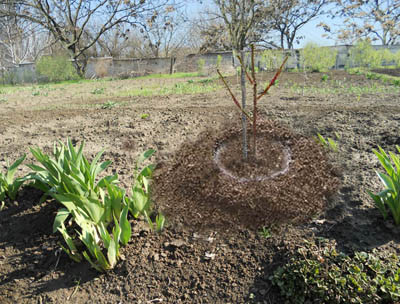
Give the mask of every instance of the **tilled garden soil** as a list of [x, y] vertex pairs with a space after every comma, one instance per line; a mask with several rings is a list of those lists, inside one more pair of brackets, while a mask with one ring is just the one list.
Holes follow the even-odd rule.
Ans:
[[[304, 240], [321, 237], [335, 240], [340, 250], [350, 253], [356, 250], [399, 250], [399, 231], [390, 219], [385, 222], [367, 194], [367, 190], [377, 191], [381, 189], [375, 170], [381, 170], [372, 150], [379, 145], [392, 152], [400, 141], [400, 91], [397, 87], [338, 71], [328, 74], [328, 81], [321, 81], [322, 74], [283, 73], [278, 84], [259, 104], [260, 134], [274, 142], [279, 141], [290, 149], [291, 157], [288, 170], [272, 178], [247, 182], [234, 180], [221, 171], [215, 159], [216, 148], [239, 129], [240, 117], [229, 96], [222, 88], [209, 93], [150, 97], [112, 97], [113, 90], [137, 83], [144, 86], [161, 82], [186, 82], [186, 79], [166, 80], [127, 80], [104, 82], [108, 96], [89, 94], [98, 84], [94, 82], [68, 85], [65, 89], [35, 96], [27, 89], [3, 95], [8, 101], [0, 104], [0, 165], [6, 165], [6, 159], [14, 160], [28, 152], [25, 164], [34, 162], [28, 147], [38, 146], [48, 152], [52, 151], [53, 141], [71, 138], [76, 144], [85, 141], [85, 152], [91, 159], [99, 150], [106, 149], [103, 158], [113, 162], [107, 173], [118, 172], [122, 187], [129, 188], [135, 160], [140, 153], [149, 148], [156, 148], [154, 195], [155, 208], [167, 214], [168, 224], [162, 234], [152, 233], [142, 220], [133, 220], [133, 237], [129, 244], [122, 248], [122, 259], [114, 269], [105, 274], [96, 273], [85, 261], [79, 264], [72, 261], [60, 250], [61, 236], [52, 232], [52, 223], [59, 205], [51, 200], [39, 203], [42, 194], [26, 185], [21, 190], [15, 202], [6, 201], [6, 207], [0, 213], [0, 303], [282, 303], [269, 278], [275, 269], [287, 261], [292, 251], [301, 246]], [[338, 142], [339, 151], [335, 153], [323, 149], [312, 139], [317, 133], [336, 139], [335, 132], [340, 135]], [[268, 227], [272, 237], [263, 237], [259, 232], [263, 226]], [[25, 165], [17, 173], [20, 177], [30, 171]], [[116, 103], [111, 107], [101, 106], [111, 100]], [[232, 76], [229, 82], [235, 85], [237, 78]], [[265, 74], [264, 79], [270, 79], [273, 74]]]

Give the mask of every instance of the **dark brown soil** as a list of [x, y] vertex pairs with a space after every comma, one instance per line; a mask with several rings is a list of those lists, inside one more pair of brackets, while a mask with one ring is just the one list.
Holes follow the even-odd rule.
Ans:
[[[114, 93], [121, 89], [187, 81], [187, 79], [102, 81], [71, 85], [62, 89], [56, 86], [45, 94], [33, 96], [30, 87], [1, 95], [8, 101], [0, 104], [0, 168], [6, 165], [6, 159], [13, 160], [28, 152], [26, 164], [34, 162], [28, 148], [35, 145], [50, 153], [54, 140], [65, 140], [69, 137], [78, 144], [85, 140], [85, 153], [91, 159], [99, 150], [106, 149], [103, 158], [114, 161], [107, 173], [118, 172], [122, 187], [129, 188], [133, 166], [138, 155], [148, 148], [155, 148], [157, 152], [153, 162], [157, 164], [154, 187], [154, 206], [168, 214], [168, 225], [162, 234], [151, 233], [144, 222], [132, 219], [134, 235], [130, 243], [122, 249], [123, 260], [108, 274], [98, 274], [86, 263], [73, 263], [60, 248], [61, 236], [52, 232], [52, 223], [59, 204], [50, 200], [39, 203], [41, 193], [25, 185], [15, 202], [7, 201], [5, 209], [0, 212], [0, 303], [282, 303], [277, 292], [268, 279], [276, 268], [288, 259], [292, 251], [309, 239], [326, 238], [336, 241], [340, 250], [350, 253], [356, 250], [368, 251], [374, 248], [399, 253], [400, 235], [392, 220], [384, 221], [365, 190], [380, 191], [382, 188], [374, 170], [382, 170], [371, 150], [379, 145], [392, 152], [399, 143], [400, 111], [400, 88], [358, 75], [349, 75], [343, 71], [329, 73], [329, 81], [321, 82], [322, 74], [284, 73], [279, 82], [259, 104], [261, 140], [259, 153], [279, 162], [282, 155], [279, 145], [289, 148], [291, 157], [288, 172], [267, 180], [239, 182], [222, 173], [213, 158], [218, 145], [238, 137], [240, 115], [225, 90], [195, 95], [174, 95], [154, 97], [114, 97]], [[317, 133], [336, 139], [335, 132], [340, 135], [338, 154], [324, 150], [312, 139]], [[101, 109], [101, 105], [110, 100], [118, 103], [113, 109]], [[259, 232], [262, 226], [267, 226], [272, 235], [265, 239]], [[89, 93], [98, 87], [105, 87], [105, 97]], [[273, 169], [269, 163], [255, 175], [271, 173]], [[272, 149], [263, 147], [262, 141], [280, 143]], [[228, 157], [226, 167], [249, 179], [249, 174], [242, 174], [230, 165]], [[24, 165], [16, 174], [22, 176], [30, 171]], [[262, 82], [272, 78], [273, 74], [265, 74]], [[383, 85], [383, 90], [363, 92]], [[234, 86], [238, 79], [232, 76], [229, 80]], [[353, 90], [357, 86], [361, 88], [360, 94]], [[261, 165], [265, 157], [258, 156]], [[141, 114], [150, 114], [144, 120]]]
[[[184, 144], [177, 154], [171, 165], [164, 166], [164, 170], [160, 169], [155, 179], [155, 186], [156, 200], [164, 209], [168, 217], [172, 221], [183, 222], [185, 226], [195, 227], [199, 229], [204, 227], [226, 231], [234, 229], [251, 228], [256, 230], [261, 227], [291, 222], [299, 223], [324, 210], [327, 205], [327, 196], [333, 193], [339, 183], [338, 178], [333, 175], [332, 168], [329, 164], [321, 147], [312, 139], [296, 134], [272, 121], [263, 121], [258, 126], [259, 137], [265, 139], [259, 143], [282, 142], [290, 152], [290, 161], [288, 171], [273, 178], [255, 178], [265, 172], [273, 174], [268, 166], [264, 167], [259, 167], [253, 179], [235, 178], [224, 173], [213, 157], [216, 149], [223, 143], [240, 137], [240, 129], [224, 127], [219, 131], [204, 131], [195, 143]], [[222, 161], [228, 170], [235, 171], [238, 177], [248, 177], [248, 172], [228, 167], [233, 162], [232, 158], [221, 155]], [[241, 163], [241, 147], [240, 142], [235, 147], [231, 146], [232, 150], [227, 150], [225, 154], [236, 157], [236, 162]], [[268, 155], [265, 160], [277, 160], [282, 154], [282, 149], [277, 151], [265, 148], [266, 152], [278, 153], [278, 156]], [[251, 165], [240, 166], [246, 171]]]
[[400, 77], [400, 68], [395, 68], [397, 69], [374, 69], [373, 72], [384, 74], [397, 77]]

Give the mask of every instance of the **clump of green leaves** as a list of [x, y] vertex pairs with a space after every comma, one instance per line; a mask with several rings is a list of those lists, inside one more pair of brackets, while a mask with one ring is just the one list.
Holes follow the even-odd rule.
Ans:
[[272, 236], [271, 233], [270, 229], [267, 227], [262, 227], [262, 228], [259, 233], [260, 235], [261, 236], [266, 239], [270, 238]]
[[[388, 218], [388, 210], [391, 213], [396, 225], [400, 225], [400, 198], [399, 194], [400, 190], [400, 156], [392, 152], [386, 153], [379, 145], [379, 151], [374, 149], [373, 151], [378, 158], [380, 163], [385, 168], [386, 173], [376, 172], [383, 185], [385, 189], [377, 194], [375, 194], [370, 191], [367, 191], [382, 214], [385, 220]], [[398, 153], [400, 153], [400, 147], [396, 146]]]
[[335, 64], [337, 55], [337, 51], [330, 48], [325, 47], [321, 47], [314, 43], [309, 43], [301, 50], [300, 54], [301, 58], [302, 66], [304, 70], [310, 70], [314, 72], [325, 72], [332, 68]]
[[97, 95], [104, 94], [105, 89], [103, 88], [96, 88], [90, 92], [92, 93], [90, 94], [94, 94]]
[[330, 77], [326, 74], [324, 74], [323, 76], [322, 74], [321, 80], [322, 82], [326, 82], [329, 78]]
[[374, 251], [370, 253], [358, 252], [351, 256], [336, 252], [334, 243], [323, 242], [319, 244], [306, 242], [304, 247], [299, 248], [287, 264], [278, 268], [270, 278], [273, 284], [278, 287], [282, 296], [286, 299], [286, 303], [293, 303], [297, 304], [306, 303], [391, 303], [400, 300], [400, 264], [398, 256]]
[[388, 49], [376, 50], [372, 47], [371, 42], [367, 39], [361, 39], [350, 49], [349, 54], [349, 60], [346, 67], [355, 67], [353, 66], [368, 68], [376, 68], [380, 67], [384, 65], [396, 64], [396, 54], [389, 51]]
[[117, 104], [117, 103], [112, 101], [108, 101], [104, 103], [103, 103], [101, 107], [103, 109], [110, 109], [114, 108]]
[[148, 113], [144, 113], [140, 115], [140, 118], [142, 119], [146, 119], [150, 116], [149, 115]]
[[6, 173], [0, 172], [0, 210], [4, 208], [6, 195], [10, 200], [15, 200], [19, 189], [23, 183], [25, 179], [21, 178], [14, 179], [14, 177], [17, 169], [20, 165], [25, 159], [27, 155], [25, 155], [15, 161], [12, 165], [7, 165]]
[[[338, 152], [338, 146], [337, 142], [333, 139], [328, 137], [329, 138], [325, 138], [319, 133], [317, 133], [317, 136], [316, 141], [320, 143], [322, 146], [335, 152]], [[340, 139], [340, 135], [339, 134], [335, 132], [335, 135], [337, 139]]]
[[[108, 168], [110, 161], [99, 162], [104, 151], [99, 152], [91, 162], [83, 155], [84, 142], [77, 149], [69, 139], [66, 145], [61, 142], [54, 144], [53, 155], [47, 155], [38, 148], [31, 148], [31, 152], [41, 166], [33, 164], [28, 166], [34, 171], [25, 178], [33, 180], [33, 185], [60, 202], [64, 206], [57, 213], [53, 226], [53, 232], [59, 231], [63, 235], [66, 245], [61, 248], [75, 261], [80, 262], [84, 257], [97, 271], [105, 271], [114, 267], [120, 257], [119, 252], [120, 245], [125, 245], [129, 242], [131, 235], [131, 225], [128, 219], [129, 211], [136, 218], [143, 215], [153, 229], [153, 224], [150, 219], [151, 204], [150, 195], [150, 180], [154, 166], [149, 165], [140, 170], [139, 166], [153, 154], [155, 150], [149, 150], [142, 154], [135, 167], [134, 178], [131, 197], [127, 195], [125, 190], [117, 186], [118, 178], [117, 174], [98, 178], [98, 175]], [[83, 246], [87, 249], [82, 251], [78, 249]], [[71, 230], [70, 225], [76, 229]]]

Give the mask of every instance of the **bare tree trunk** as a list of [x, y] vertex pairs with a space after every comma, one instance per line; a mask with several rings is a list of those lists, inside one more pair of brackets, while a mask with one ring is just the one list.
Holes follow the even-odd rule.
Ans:
[[[246, 108], [246, 87], [245, 70], [246, 66], [245, 61], [245, 53], [242, 49], [240, 52], [241, 59], [243, 63], [241, 67], [241, 83], [242, 103], [242, 109], [245, 110]], [[247, 141], [247, 120], [246, 115], [242, 113], [242, 136], [243, 134], [242, 146], [243, 156], [244, 160], [247, 160], [248, 156]]]

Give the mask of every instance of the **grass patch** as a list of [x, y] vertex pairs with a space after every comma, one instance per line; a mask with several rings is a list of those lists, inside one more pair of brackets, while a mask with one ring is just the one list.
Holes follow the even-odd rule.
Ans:
[[[294, 84], [289, 87], [292, 92], [298, 94], [309, 94], [332, 95], [342, 94], [351, 95], [372, 94], [377, 94], [388, 93], [388, 87], [383, 85], [378, 85], [374, 84], [370, 86], [344, 85], [344, 84], [336, 87], [334, 86], [326, 87], [310, 86], [304, 87], [298, 84]], [[400, 93], [400, 86], [390, 88], [390, 93]]]
[[222, 87], [218, 84], [207, 82], [203, 83], [193, 82], [183, 82], [181, 83], [177, 83], [173, 85], [166, 86], [162, 86], [154, 85], [149, 87], [145, 87], [135, 88], [124, 91], [117, 93], [118, 96], [130, 96], [128, 97], [137, 96], [157, 96], [174, 95], [193, 94], [206, 93], [218, 90]]
[[195, 77], [199, 77], [198, 73], [196, 72], [189, 73], [179, 72], [181, 73], [165, 74], [152, 74], [144, 76], [137, 77], [134, 79], [169, 79], [182, 78]]
[[[352, 68], [354, 69], [349, 69], [347, 70], [349, 74], [353, 74], [362, 75], [369, 79], [380, 80], [384, 82], [385, 83], [389, 83], [394, 85], [400, 87], [400, 77], [397, 77], [380, 73], [373, 72], [367, 69], [359, 68]], [[390, 66], [386, 67], [387, 66], [381, 68], [389, 69], [393, 69], [397, 67], [393, 66]]]

